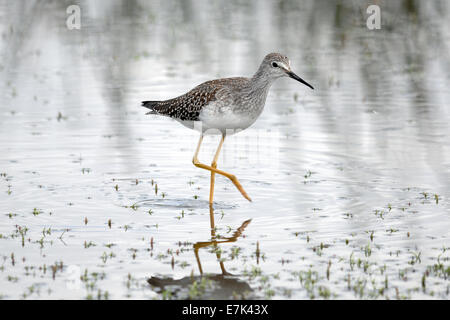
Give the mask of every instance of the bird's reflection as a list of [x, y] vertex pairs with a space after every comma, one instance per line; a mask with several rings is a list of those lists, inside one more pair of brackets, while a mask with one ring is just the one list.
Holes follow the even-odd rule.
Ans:
[[221, 254], [219, 250], [217, 250], [219, 245], [224, 243], [228, 243], [235, 242], [242, 234], [245, 229], [251, 221], [251, 219], [244, 221], [239, 228], [238, 227], [231, 237], [226, 237], [216, 236], [216, 231], [214, 217], [214, 210], [212, 205], [210, 205], [210, 215], [211, 237], [211, 241], [200, 242], [194, 243], [194, 250], [195, 256], [197, 261], [200, 274], [204, 274], [199, 256], [199, 250], [206, 247], [213, 246], [215, 250], [217, 259], [219, 262], [220, 267], [223, 275], [232, 275], [226, 271], [223, 260], [221, 258]]
[[[212, 204], [208, 207], [210, 211], [211, 241], [202, 241], [196, 242], [193, 246], [194, 252], [199, 270], [200, 276], [190, 275], [177, 280], [170, 278], [151, 277], [147, 282], [155, 289], [161, 293], [169, 289], [176, 298], [182, 299], [184, 294], [186, 298], [192, 298], [186, 290], [195, 282], [206, 278], [213, 283], [206, 294], [208, 298], [217, 299], [228, 299], [237, 295], [248, 298], [252, 290], [248, 283], [237, 278], [227, 271], [220, 253], [219, 246], [224, 243], [231, 243], [237, 241], [251, 221], [251, 219], [244, 221], [233, 233], [231, 237], [223, 237], [216, 234], [216, 230], [214, 218], [214, 210]], [[210, 274], [204, 275], [199, 253], [201, 248], [205, 248], [213, 246], [222, 274]]]

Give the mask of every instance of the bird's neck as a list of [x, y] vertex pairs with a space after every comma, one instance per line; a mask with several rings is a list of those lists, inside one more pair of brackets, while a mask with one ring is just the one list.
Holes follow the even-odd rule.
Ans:
[[264, 89], [268, 90], [275, 80], [275, 79], [267, 75], [262, 68], [259, 68], [258, 70], [251, 79], [251, 85], [256, 88]]
[[249, 87], [249, 91], [254, 95], [260, 96], [265, 100], [266, 97], [269, 90], [275, 79], [272, 78], [267, 76], [263, 71], [264, 70], [259, 69], [251, 79], [250, 77]]

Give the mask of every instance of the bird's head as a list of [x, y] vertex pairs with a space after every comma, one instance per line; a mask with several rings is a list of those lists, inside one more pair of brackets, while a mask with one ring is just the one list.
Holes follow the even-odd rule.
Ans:
[[259, 71], [265, 74], [266, 77], [274, 78], [274, 79], [286, 76], [296, 80], [309, 87], [314, 90], [313, 86], [312, 86], [297, 75], [291, 70], [290, 62], [288, 58], [282, 54], [276, 53], [271, 53], [266, 55], [262, 63]]

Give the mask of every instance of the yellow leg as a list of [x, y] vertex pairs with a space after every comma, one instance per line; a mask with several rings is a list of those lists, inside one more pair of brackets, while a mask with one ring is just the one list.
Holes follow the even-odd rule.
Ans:
[[[215, 178], [213, 174], [217, 173], [226, 177], [229, 178], [241, 193], [247, 200], [251, 201], [250, 197], [247, 194], [235, 176], [231, 174], [216, 168], [217, 164], [217, 160], [219, 153], [224, 141], [224, 137], [223, 135], [215, 156], [213, 161], [212, 166], [209, 166], [201, 163], [198, 159], [198, 155], [203, 138], [203, 135], [201, 135], [198, 144], [196, 151], [193, 158], [193, 164], [197, 167], [210, 171], [212, 173], [211, 178], [211, 189], [215, 188], [214, 187], [214, 180]], [[213, 196], [213, 192], [214, 191], [210, 190], [210, 203], [212, 203]]]
[[[225, 136], [226, 135], [222, 135], [220, 142], [213, 160], [211, 167], [215, 169], [217, 168], [217, 163], [220, 152], [224, 142]], [[209, 202], [211, 206], [213, 202], [214, 191], [215, 175], [215, 172], [211, 171], [211, 178], [210, 189], [210, 193]]]

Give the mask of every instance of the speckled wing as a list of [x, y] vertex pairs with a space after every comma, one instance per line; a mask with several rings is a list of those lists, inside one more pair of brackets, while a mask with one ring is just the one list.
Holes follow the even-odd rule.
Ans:
[[[153, 114], [162, 115], [185, 121], [198, 121], [201, 110], [210, 103], [220, 99], [221, 101], [221, 105], [228, 103], [230, 94], [229, 86], [237, 82], [242, 81], [242, 78], [228, 78], [222, 79], [208, 81], [202, 84], [201, 84], [185, 94], [173, 99], [162, 101], [143, 101], [141, 105], [151, 110], [148, 114]], [[224, 99], [224, 96], [228, 96], [228, 99]]]
[[183, 95], [173, 99], [162, 101], [144, 101], [142, 105], [151, 110], [150, 114], [158, 114], [185, 121], [198, 121], [200, 112], [208, 103], [216, 100], [216, 93], [222, 86], [212, 85], [207, 82], [196, 87], [187, 93]]

